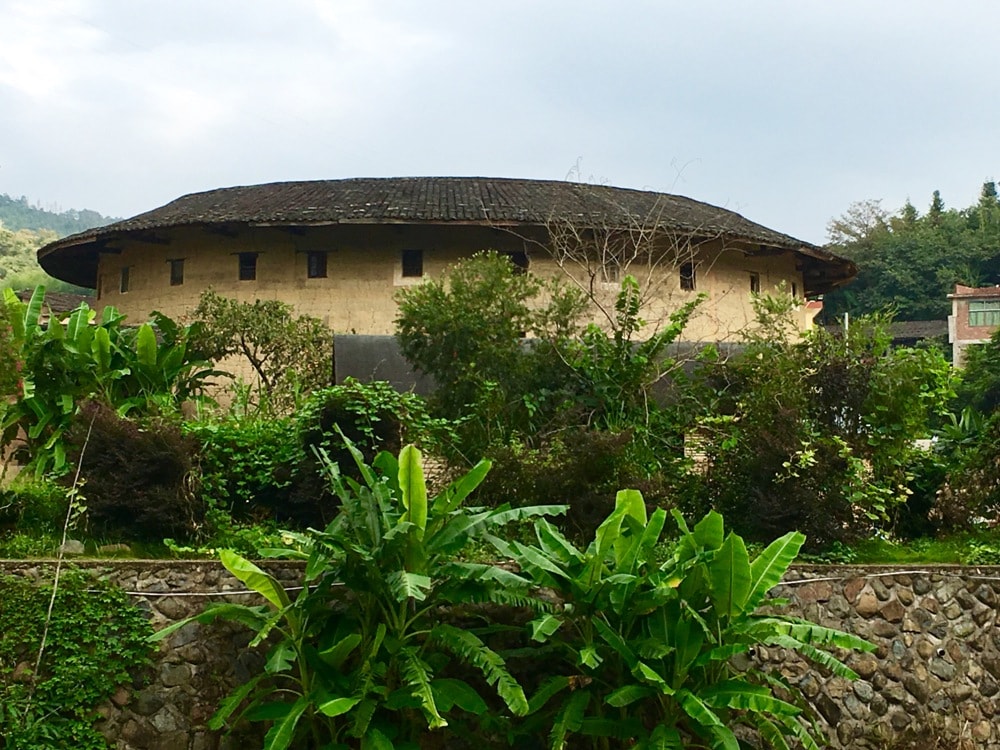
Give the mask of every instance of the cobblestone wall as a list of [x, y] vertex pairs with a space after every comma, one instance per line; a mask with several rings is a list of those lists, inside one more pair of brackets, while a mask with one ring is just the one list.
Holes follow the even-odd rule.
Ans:
[[[851, 654], [846, 661], [861, 677], [853, 682], [830, 676], [775, 649], [756, 654], [751, 658], [784, 664], [785, 675], [814, 701], [831, 737], [831, 747], [892, 750], [1000, 750], [1000, 631], [996, 630], [1000, 569], [939, 566], [907, 569], [871, 566], [820, 566], [793, 568], [776, 594], [793, 599], [788, 613], [860, 635], [878, 646], [873, 654]], [[260, 745], [246, 737], [224, 737], [206, 727], [221, 697], [261, 667], [260, 655], [248, 649], [249, 632], [227, 623], [185, 626], [160, 645], [160, 652], [147, 681], [121, 691], [101, 710], [103, 731], [120, 750], [223, 750]], [[224, 597], [246, 602], [243, 585], [213, 562], [126, 562], [75, 563], [106, 577], [132, 594], [157, 628], [200, 611], [206, 602]], [[50, 575], [50, 567], [40, 563], [0, 562], [0, 572], [16, 573], [35, 578]], [[299, 585], [300, 569], [291, 564], [267, 566], [289, 587]]]

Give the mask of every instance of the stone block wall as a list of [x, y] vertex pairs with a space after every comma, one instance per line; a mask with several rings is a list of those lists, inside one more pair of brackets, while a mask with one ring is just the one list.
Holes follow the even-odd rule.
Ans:
[[[834, 677], [777, 649], [766, 649], [750, 657], [780, 667], [787, 678], [814, 702], [834, 747], [867, 750], [1000, 750], [1000, 631], [996, 631], [1000, 581], [1000, 569], [941, 566], [902, 569], [877, 566], [803, 566], [792, 569], [776, 593], [793, 601], [785, 612], [862, 636], [877, 645], [874, 654], [851, 653], [845, 660], [860, 676], [856, 682]], [[122, 688], [102, 710], [102, 730], [118, 750], [219, 750], [260, 745], [260, 737], [224, 737], [206, 726], [220, 699], [261, 667], [261, 654], [248, 648], [250, 633], [229, 623], [190, 624], [161, 643], [153, 668], [130, 688]], [[213, 561], [96, 561], [73, 563], [109, 579], [133, 595], [156, 629], [200, 611], [208, 600], [248, 601], [242, 584]], [[51, 576], [51, 563], [0, 560], [0, 571], [38, 578]], [[301, 567], [287, 563], [264, 565], [289, 588], [300, 585]]]
[[877, 646], [872, 654], [853, 653], [845, 660], [860, 676], [856, 682], [830, 677], [777, 650], [756, 657], [785, 662], [784, 673], [812, 699], [827, 726], [834, 747], [963, 750], [973, 748], [1000, 749], [1000, 631], [996, 631], [1000, 569], [944, 566], [901, 568], [873, 566], [823, 566], [794, 568], [775, 593], [793, 599], [788, 613], [859, 635]]

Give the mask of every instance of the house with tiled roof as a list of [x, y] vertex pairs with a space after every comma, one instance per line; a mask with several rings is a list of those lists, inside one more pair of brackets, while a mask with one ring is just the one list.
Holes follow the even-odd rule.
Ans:
[[[444, 273], [448, 266], [483, 249], [507, 254], [514, 264], [543, 276], [562, 275], [588, 289], [596, 302], [613, 299], [621, 276], [630, 272], [651, 290], [643, 316], [653, 321], [700, 294], [706, 298], [684, 334], [689, 341], [730, 341], [752, 318], [751, 292], [783, 290], [805, 301], [845, 283], [857, 275], [854, 263], [813, 245], [755, 223], [734, 212], [677, 195], [569, 182], [497, 178], [415, 177], [289, 182], [226, 188], [188, 195], [138, 216], [57, 240], [38, 250], [39, 263], [52, 276], [96, 290], [98, 308], [111, 304], [137, 321], [156, 309], [177, 318], [191, 311], [206, 288], [240, 300], [279, 299], [325, 321], [334, 332], [382, 335], [393, 333], [398, 289]], [[819, 307], [801, 305], [801, 327], [809, 326]]]
[[972, 345], [987, 343], [1000, 326], [1000, 286], [974, 287], [956, 284], [954, 292], [948, 296], [952, 303], [952, 312], [948, 320], [948, 336], [953, 348], [953, 365], [960, 368], [964, 363], [966, 348]]

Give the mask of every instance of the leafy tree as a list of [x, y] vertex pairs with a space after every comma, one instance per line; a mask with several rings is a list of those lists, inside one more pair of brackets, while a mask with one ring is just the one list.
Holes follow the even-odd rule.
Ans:
[[984, 183], [978, 203], [966, 209], [947, 209], [939, 191], [935, 191], [927, 214], [922, 217], [909, 200], [897, 215], [887, 216], [875, 200], [853, 204], [844, 215], [831, 221], [827, 228], [832, 250], [855, 260], [859, 267], [859, 276], [852, 284], [824, 296], [824, 317], [828, 320], [838, 319], [844, 312], [859, 315], [892, 310], [898, 320], [942, 319], [950, 313], [949, 295], [957, 282], [974, 286], [1000, 283], [1000, 205], [997, 201], [995, 182]]
[[[741, 356], [718, 366], [715, 371], [721, 416], [707, 419], [709, 466], [707, 485], [712, 504], [730, 518], [737, 530], [753, 539], [767, 541], [792, 528], [807, 531], [818, 546], [860, 535], [874, 527], [885, 527], [908, 496], [908, 470], [913, 438], [929, 434], [932, 421], [944, 411], [951, 394], [951, 368], [937, 349], [892, 349], [884, 320], [876, 317], [857, 321], [846, 338], [818, 328], [801, 340], [766, 333], [776, 328], [766, 325]], [[771, 301], [758, 300], [763, 320], [781, 312]]]
[[195, 339], [196, 346], [214, 362], [233, 355], [249, 364], [257, 380], [249, 386], [256, 407], [265, 410], [286, 411], [293, 407], [298, 394], [328, 385], [332, 379], [332, 339], [329, 329], [318, 319], [304, 315], [296, 317], [291, 306], [278, 300], [256, 300], [251, 303], [223, 297], [209, 289], [202, 296], [192, 316], [201, 323]]
[[576, 333], [584, 305], [580, 293], [556, 281], [544, 281], [530, 274], [520, 273], [506, 257], [487, 251], [453, 266], [446, 279], [431, 280], [400, 292], [396, 334], [403, 354], [417, 369], [432, 376], [439, 386], [433, 400], [444, 415], [456, 419], [473, 413], [460, 427], [463, 449], [472, 456], [493, 441], [504, 441], [514, 434], [530, 435], [544, 425], [563, 402], [558, 383], [565, 380], [566, 366], [557, 356], [557, 342]]
[[1000, 329], [991, 336], [987, 343], [968, 347], [966, 351], [966, 363], [960, 374], [958, 393], [955, 410], [960, 412], [963, 408], [970, 407], [988, 417], [1000, 409]]

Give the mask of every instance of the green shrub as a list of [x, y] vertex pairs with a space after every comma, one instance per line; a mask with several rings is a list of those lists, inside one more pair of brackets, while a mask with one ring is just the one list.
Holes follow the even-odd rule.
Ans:
[[576, 428], [558, 433], [535, 448], [514, 444], [490, 449], [489, 454], [495, 468], [485, 479], [479, 491], [480, 500], [490, 504], [510, 503], [515, 506], [558, 503], [569, 505], [569, 510], [559, 524], [574, 539], [589, 539], [597, 527], [613, 509], [617, 489], [623, 486], [640, 487], [651, 506], [668, 507], [675, 506], [672, 488], [661, 475], [648, 479], [632, 461], [632, 433]]
[[296, 438], [295, 423], [291, 418], [272, 418], [246, 417], [242, 419], [190, 422], [183, 425], [184, 433], [196, 441], [196, 462], [199, 492], [206, 508], [223, 510], [239, 521], [264, 520], [281, 511], [286, 504], [295, 473], [304, 456]]
[[25, 473], [16, 478], [9, 487], [0, 490], [0, 528], [15, 528], [20, 531], [43, 535], [61, 533], [68, 505], [67, 492], [65, 488], [51, 480], [43, 478], [36, 479]]
[[150, 628], [142, 612], [131, 604], [123, 591], [76, 571], [66, 571], [61, 578], [48, 628], [43, 658], [35, 671], [52, 585], [35, 585], [24, 578], [0, 576], [0, 745], [11, 750], [46, 750], [53, 747], [92, 750], [109, 746], [94, 728], [98, 706], [109, 699], [119, 686], [129, 685], [148, 661], [149, 649], [147, 640]]

